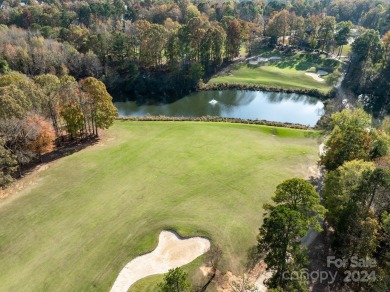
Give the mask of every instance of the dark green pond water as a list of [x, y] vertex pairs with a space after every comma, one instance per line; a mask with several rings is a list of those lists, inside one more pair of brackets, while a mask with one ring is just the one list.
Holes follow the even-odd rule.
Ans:
[[[254, 91], [232, 90], [226, 90], [222, 91], [202, 91], [191, 94], [173, 103], [168, 104], [146, 105], [139, 105], [135, 102], [131, 101], [125, 102], [116, 102], [115, 105], [118, 108], [120, 116], [136, 116], [155, 115], [178, 116], [192, 117], [207, 116], [216, 116], [249, 119], [255, 119], [282, 122], [288, 122], [314, 126], [319, 119], [323, 112], [323, 103], [317, 99], [309, 96], [290, 93], [285, 93]], [[209, 102], [214, 100], [214, 104]]]

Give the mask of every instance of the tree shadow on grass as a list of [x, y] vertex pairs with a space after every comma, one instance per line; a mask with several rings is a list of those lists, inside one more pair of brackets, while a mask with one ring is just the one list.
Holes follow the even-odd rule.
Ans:
[[300, 71], [305, 71], [313, 67], [317, 67], [318, 65], [318, 64], [306, 61], [301, 61], [303, 62], [298, 63], [295, 68]]
[[318, 65], [318, 63], [313, 62], [309, 60], [301, 59], [289, 59], [291, 60], [287, 60], [281, 61], [275, 64], [275, 66], [282, 69], [287, 68], [295, 69], [301, 71], [305, 71], [312, 67], [317, 67]]
[[296, 65], [296, 60], [292, 59], [288, 59], [290, 60], [284, 60], [279, 62], [275, 64], [276, 67], [281, 68], [294, 68]]
[[337, 66], [338, 62], [337, 60], [329, 59], [325, 59], [320, 56], [321, 55], [313, 54], [301, 54], [292, 58], [288, 59], [278, 62], [278, 63], [274, 65], [279, 68], [294, 68], [297, 70], [301, 71], [305, 71], [313, 67], [319, 68], [323, 67], [324, 68], [333, 68]]
[[315, 138], [317, 139], [323, 136], [325, 134], [321, 131], [322, 132], [310, 131], [305, 131], [304, 133], [304, 137], [307, 138]]
[[32, 172], [36, 166], [52, 162], [61, 158], [72, 154], [80, 151], [88, 147], [96, 144], [100, 141], [100, 137], [88, 137], [82, 139], [63, 141], [60, 146], [57, 146], [55, 150], [51, 152], [43, 154], [40, 161], [39, 159], [33, 161], [27, 164], [21, 166], [21, 172], [22, 176], [26, 175]]

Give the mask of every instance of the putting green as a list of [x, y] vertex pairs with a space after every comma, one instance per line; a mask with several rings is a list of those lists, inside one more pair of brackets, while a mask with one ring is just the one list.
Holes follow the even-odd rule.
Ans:
[[[34, 183], [8, 198], [0, 201], [0, 291], [108, 291], [125, 264], [138, 255], [153, 250], [157, 244], [158, 234], [164, 229], [174, 229], [183, 236], [198, 235], [207, 236], [222, 247], [224, 253], [223, 268], [238, 272], [242, 271], [245, 263], [247, 250], [256, 243], [256, 234], [261, 223], [263, 203], [269, 202], [276, 185], [284, 180], [295, 176], [308, 177], [310, 167], [316, 164], [319, 132], [251, 125], [215, 123], [179, 122], [118, 122], [104, 134], [102, 142], [52, 163], [49, 168], [33, 175]], [[200, 265], [190, 264], [191, 271], [195, 271]]]

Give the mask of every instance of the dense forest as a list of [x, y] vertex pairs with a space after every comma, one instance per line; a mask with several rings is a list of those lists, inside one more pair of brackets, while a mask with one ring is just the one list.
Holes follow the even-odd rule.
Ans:
[[344, 86], [352, 90], [355, 95], [359, 95], [359, 99], [369, 111], [371, 111], [377, 117], [382, 118], [390, 112], [389, 104], [390, 84], [390, 33], [389, 31], [382, 37], [382, 42], [378, 31], [370, 29], [357, 38], [352, 47], [352, 57], [344, 81]]
[[[70, 74], [77, 79], [92, 76], [103, 81], [111, 93], [133, 99], [152, 98], [169, 102], [195, 88], [201, 78], [205, 78], [239, 56], [241, 47], [245, 48], [248, 55], [253, 54], [259, 46], [272, 46], [279, 42], [340, 54], [342, 47], [348, 43], [352, 27], [356, 36], [370, 29], [376, 33], [375, 38], [368, 35], [367, 39], [374, 43], [370, 44], [367, 53], [364, 48], [354, 48], [351, 66], [345, 84], [358, 94], [363, 93], [370, 98], [370, 105], [377, 113], [382, 106], [384, 93], [376, 88], [371, 90], [370, 85], [380, 80], [386, 83], [387, 61], [389, 37], [384, 36], [390, 28], [390, 6], [388, 2], [360, 0], [356, 1], [248, 1], [242, 2], [226, 1], [222, 2], [212, 1], [118, 1], [3, 1], [1, 6], [0, 23], [5, 25], [0, 30], [0, 53], [4, 59], [0, 69], [4, 72], [8, 68], [30, 75], [49, 73], [59, 75]], [[360, 46], [366, 46], [362, 37]], [[362, 63], [367, 70], [361, 70]], [[357, 84], [347, 80], [352, 78]]]

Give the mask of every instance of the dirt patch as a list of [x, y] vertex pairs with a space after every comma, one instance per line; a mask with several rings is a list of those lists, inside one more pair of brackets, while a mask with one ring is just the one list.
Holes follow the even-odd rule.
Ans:
[[208, 275], [212, 274], [213, 270], [213, 268], [212, 267], [202, 266], [201, 265], [200, 270], [201, 272], [204, 277], [208, 276]]
[[14, 194], [19, 192], [28, 186], [33, 185], [38, 177], [38, 174], [43, 171], [49, 168], [54, 162], [51, 162], [47, 163], [38, 165], [33, 168], [19, 179], [12, 183], [8, 188], [4, 189], [0, 189], [0, 200], [4, 199]]
[[[246, 274], [240, 275], [236, 275], [229, 271], [225, 273], [221, 273], [221, 271], [217, 270], [213, 279], [217, 292], [228, 292], [232, 291], [233, 282], [237, 283], [242, 283], [244, 279], [249, 284], [254, 286], [259, 292], [263, 292], [267, 291], [264, 281], [272, 276], [272, 272], [266, 272], [266, 265], [262, 259], [250, 270]], [[200, 269], [204, 277], [210, 276], [213, 272], [213, 268], [205, 266], [201, 266]]]
[[268, 289], [265, 285], [264, 282], [268, 279], [272, 277], [272, 272], [269, 271], [264, 273], [256, 280], [255, 285], [259, 292], [263, 292], [268, 291]]
[[161, 231], [159, 238], [159, 242], [155, 250], [150, 253], [135, 258], [126, 265], [119, 274], [110, 292], [127, 292], [132, 285], [137, 281], [147, 276], [166, 273], [171, 269], [185, 265], [191, 262], [201, 255], [205, 253], [210, 249], [211, 243], [208, 239], [200, 237], [194, 237], [186, 239], [183, 239], [171, 231]]

